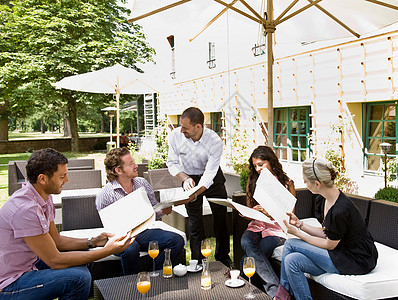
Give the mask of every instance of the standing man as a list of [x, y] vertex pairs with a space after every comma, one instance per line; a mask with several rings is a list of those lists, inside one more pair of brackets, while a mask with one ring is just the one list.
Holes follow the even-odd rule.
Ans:
[[[108, 152], [104, 161], [108, 182], [97, 196], [96, 201], [97, 210], [100, 210], [115, 202], [141, 187], [144, 187], [152, 205], [158, 204], [152, 187], [144, 178], [138, 177], [138, 167], [133, 158], [130, 152], [127, 148], [115, 148]], [[156, 228], [152, 228], [144, 231], [137, 235], [135, 240], [131, 246], [122, 252], [115, 255], [120, 256], [124, 275], [135, 274], [140, 271], [139, 251], [148, 251], [149, 242], [154, 240], [158, 242], [160, 252], [156, 260], [156, 269], [161, 269], [163, 265], [165, 253], [162, 251], [166, 248], [171, 249], [171, 259], [174, 266], [184, 246], [184, 240], [182, 236], [176, 233]], [[162, 215], [171, 213], [171, 206], [156, 214], [159, 219]]]
[[[35, 151], [28, 161], [26, 168], [28, 181], [7, 200], [0, 210], [0, 299], [88, 299], [91, 283], [91, 276], [89, 271], [84, 265], [91, 262], [122, 251], [131, 245], [132, 241], [131, 235], [107, 240], [112, 235], [104, 233], [94, 238], [88, 239], [80, 239], [61, 236], [58, 232], [54, 223], [55, 211], [52, 194], [60, 194], [63, 186], [68, 181], [67, 170], [68, 159], [62, 154], [50, 148]], [[90, 247], [104, 247], [95, 251], [87, 251]]]
[[[171, 175], [175, 176], [181, 180], [184, 190], [189, 190], [196, 186], [200, 186], [199, 190], [194, 193], [190, 198], [191, 202], [185, 203], [189, 219], [189, 228], [190, 234], [192, 258], [200, 261], [203, 257], [201, 254], [201, 241], [205, 238], [202, 214], [203, 196], [214, 198], [227, 198], [225, 184], [225, 178], [220, 168], [220, 164], [223, 148], [223, 143], [220, 137], [213, 131], [204, 127], [204, 116], [201, 110], [194, 107], [189, 107], [183, 112], [180, 118], [181, 127], [177, 128], [170, 133], [169, 142], [169, 148], [167, 166]], [[227, 210], [225, 206], [218, 205], [210, 202], [210, 206], [213, 214], [213, 219], [214, 231], [216, 238], [216, 245], [215, 258], [228, 266], [232, 266], [232, 262], [229, 256], [229, 234], [227, 226]]]

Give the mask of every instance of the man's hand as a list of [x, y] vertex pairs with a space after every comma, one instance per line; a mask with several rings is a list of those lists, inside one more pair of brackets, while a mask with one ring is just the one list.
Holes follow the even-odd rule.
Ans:
[[102, 233], [96, 237], [93, 237], [91, 240], [93, 247], [103, 247], [108, 242], [109, 238], [113, 236], [113, 234], [104, 232]]
[[184, 191], [190, 190], [191, 189], [195, 187], [195, 183], [193, 179], [189, 177], [185, 181], [184, 179], [183, 186]]
[[131, 231], [128, 231], [130, 232], [126, 235], [119, 237], [113, 237], [106, 243], [105, 247], [109, 249], [113, 254], [122, 252], [126, 249], [134, 242], [135, 239], [136, 238], [131, 236]]
[[168, 207], [161, 210], [161, 211], [163, 214], [168, 215], [172, 212], [172, 207]]

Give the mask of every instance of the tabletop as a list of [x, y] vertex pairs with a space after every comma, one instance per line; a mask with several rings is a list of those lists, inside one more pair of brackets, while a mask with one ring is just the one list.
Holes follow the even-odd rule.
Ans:
[[103, 279], [94, 281], [94, 295], [95, 299], [115, 300], [126, 299], [155, 299], [160, 300], [165, 299], [210, 299], [244, 299], [244, 295], [248, 293], [250, 289], [254, 289], [255, 299], [261, 299], [270, 300], [271, 298], [265, 293], [253, 286], [249, 287], [248, 282], [244, 279], [245, 285], [233, 288], [225, 286], [225, 281], [228, 279], [225, 274], [228, 268], [219, 262], [211, 262], [210, 267], [212, 282], [212, 288], [209, 290], [202, 290], [200, 286], [201, 272], [193, 273], [188, 273], [182, 277], [173, 276], [172, 278], [166, 279], [161, 276], [155, 278], [151, 278], [151, 287], [149, 291], [146, 295], [141, 295], [136, 288], [136, 281], [137, 275], [131, 275], [119, 277]]

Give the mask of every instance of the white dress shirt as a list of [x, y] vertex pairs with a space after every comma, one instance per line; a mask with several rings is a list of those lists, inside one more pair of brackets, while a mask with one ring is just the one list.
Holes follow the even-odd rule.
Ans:
[[204, 127], [202, 136], [199, 140], [195, 142], [190, 138], [186, 138], [181, 131], [181, 126], [172, 131], [169, 137], [169, 147], [167, 164], [170, 174], [174, 176], [181, 172], [183, 172], [189, 175], [203, 175], [198, 184], [198, 186], [203, 186], [207, 189], [213, 184], [213, 180], [216, 175], [219, 168], [223, 149], [223, 143], [220, 137], [214, 131]]

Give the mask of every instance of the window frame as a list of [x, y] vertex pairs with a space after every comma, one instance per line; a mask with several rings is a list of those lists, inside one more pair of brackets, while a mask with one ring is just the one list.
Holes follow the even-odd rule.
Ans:
[[[274, 122], [273, 137], [274, 143], [273, 148], [279, 159], [283, 161], [302, 163], [306, 159], [310, 156], [311, 150], [311, 146], [309, 137], [310, 133], [311, 123], [310, 115], [311, 111], [311, 106], [298, 106], [296, 107], [292, 107], [274, 108]], [[296, 133], [292, 133], [293, 124], [297, 122], [297, 128], [299, 128], [299, 124], [305, 122], [306, 130], [305, 134], [300, 133], [300, 129]], [[305, 120], [300, 120], [300, 113], [297, 112], [302, 109], [305, 109], [304, 113], [305, 115]], [[283, 110], [285, 119], [281, 120], [277, 119], [277, 114]], [[297, 111], [295, 120], [291, 120], [292, 112], [296, 110]], [[297, 146], [293, 146], [292, 138], [297, 137]], [[305, 137], [305, 147], [302, 146], [299, 140]], [[286, 158], [281, 158], [279, 153], [286, 151]], [[281, 145], [277, 145], [275, 143], [278, 139], [280, 136]], [[283, 126], [286, 122], [286, 133], [284, 133]], [[302, 158], [300, 154], [305, 152], [305, 159]], [[286, 146], [283, 145], [284, 138], [286, 138]], [[280, 132], [277, 132], [278, 126], [280, 125]], [[294, 160], [295, 156], [295, 151], [297, 151], [296, 160]]]
[[[370, 140], [380, 140], [380, 143], [388, 142], [394, 146], [395, 144], [395, 154], [390, 151], [387, 155], [388, 158], [393, 158], [397, 157], [398, 151], [397, 147], [398, 133], [398, 101], [383, 101], [381, 102], [376, 102], [364, 103], [365, 107], [365, 112], [364, 127], [365, 125], [364, 135], [365, 141], [363, 151], [364, 159], [363, 163], [364, 171], [367, 173], [380, 173], [384, 166], [384, 155], [380, 147], [378, 147], [378, 153], [369, 152], [369, 146]], [[385, 124], [392, 121], [385, 119], [386, 106], [395, 106], [395, 138], [389, 137], [384, 135], [385, 131]], [[372, 107], [377, 105], [382, 105], [383, 107], [381, 120], [371, 120], [370, 115], [372, 111]], [[377, 136], [370, 136], [370, 123], [381, 123], [381, 135]], [[369, 164], [369, 157], [379, 157], [380, 159], [379, 169], [375, 170], [369, 169], [368, 162]]]

